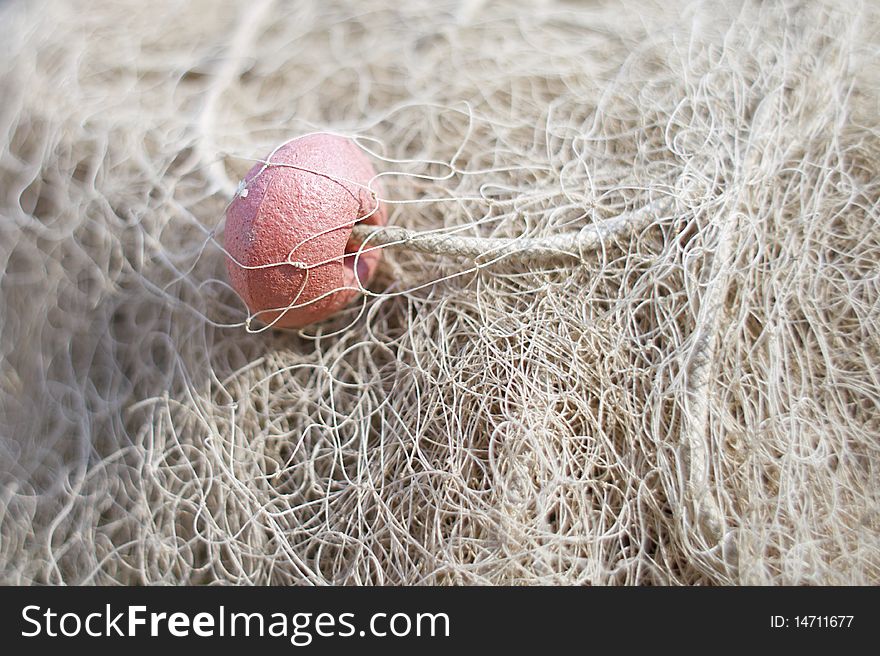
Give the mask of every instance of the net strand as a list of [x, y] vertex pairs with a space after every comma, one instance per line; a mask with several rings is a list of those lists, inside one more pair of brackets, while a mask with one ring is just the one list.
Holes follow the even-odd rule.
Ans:
[[475, 237], [412, 231], [396, 226], [384, 227], [359, 224], [354, 226], [351, 238], [354, 244], [360, 244], [365, 248], [369, 246], [398, 247], [422, 253], [483, 261], [510, 260], [538, 266], [571, 259], [583, 259], [586, 254], [609, 243], [626, 237], [634, 232], [645, 228], [653, 220], [662, 220], [657, 215], [659, 210], [658, 203], [586, 226], [577, 232], [538, 238], [505, 238]]

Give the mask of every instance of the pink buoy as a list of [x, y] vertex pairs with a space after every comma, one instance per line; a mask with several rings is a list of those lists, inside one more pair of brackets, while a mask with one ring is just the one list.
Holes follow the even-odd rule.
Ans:
[[364, 286], [373, 275], [381, 258], [381, 249], [363, 253], [355, 261], [356, 245], [349, 240], [355, 222], [383, 226], [387, 220], [386, 210], [367, 187], [376, 174], [366, 155], [350, 139], [326, 134], [314, 134], [283, 144], [267, 158], [269, 165], [257, 164], [247, 174], [242, 188], [228, 207], [225, 228], [225, 247], [228, 253], [227, 268], [232, 286], [260, 322], [278, 327], [301, 327], [329, 317], [350, 303], [358, 293], [358, 281]]

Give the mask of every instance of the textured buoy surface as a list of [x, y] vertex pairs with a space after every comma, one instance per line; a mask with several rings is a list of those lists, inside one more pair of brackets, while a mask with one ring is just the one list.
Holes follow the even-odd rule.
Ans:
[[294, 140], [280, 147], [266, 159], [271, 165], [257, 164], [245, 176], [244, 187], [228, 206], [225, 229], [225, 247], [228, 253], [227, 270], [232, 285], [259, 322], [277, 327], [301, 327], [327, 318], [349, 304], [357, 294], [358, 280], [364, 286], [372, 276], [381, 257], [380, 249], [361, 254], [355, 263], [357, 244], [349, 241], [353, 225], [360, 220], [365, 224], [384, 225], [387, 219], [385, 209], [366, 187], [376, 174], [367, 156], [349, 139], [329, 134], [315, 134]]

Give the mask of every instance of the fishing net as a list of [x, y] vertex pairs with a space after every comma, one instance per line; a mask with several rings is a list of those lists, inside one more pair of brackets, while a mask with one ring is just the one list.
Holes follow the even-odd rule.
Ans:
[[[11, 584], [843, 584], [880, 582], [880, 112], [880, 17], [875, 6], [854, 3], [380, 2], [7, 2], [0, 9], [0, 389], [0, 579]], [[348, 309], [326, 322], [298, 330], [263, 329], [228, 284], [223, 246], [224, 211], [245, 172], [282, 141], [321, 130], [353, 138], [379, 170], [390, 226], [462, 238], [538, 240], [590, 230], [628, 212], [659, 207], [649, 218], [561, 262], [388, 246], [376, 276]]]

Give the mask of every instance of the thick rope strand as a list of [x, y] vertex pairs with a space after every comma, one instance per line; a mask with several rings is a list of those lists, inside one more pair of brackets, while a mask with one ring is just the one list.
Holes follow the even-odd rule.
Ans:
[[527, 238], [523, 237], [503, 238], [459, 236], [433, 232], [418, 232], [395, 226], [378, 226], [357, 224], [352, 231], [352, 240], [367, 247], [374, 246], [394, 246], [429, 254], [442, 255], [481, 261], [509, 258], [519, 261], [535, 264], [556, 262], [567, 259], [583, 259], [585, 254], [612, 240], [630, 235], [658, 218], [658, 213], [664, 208], [657, 203], [650, 203], [644, 207], [585, 227], [581, 231], [545, 237]]

